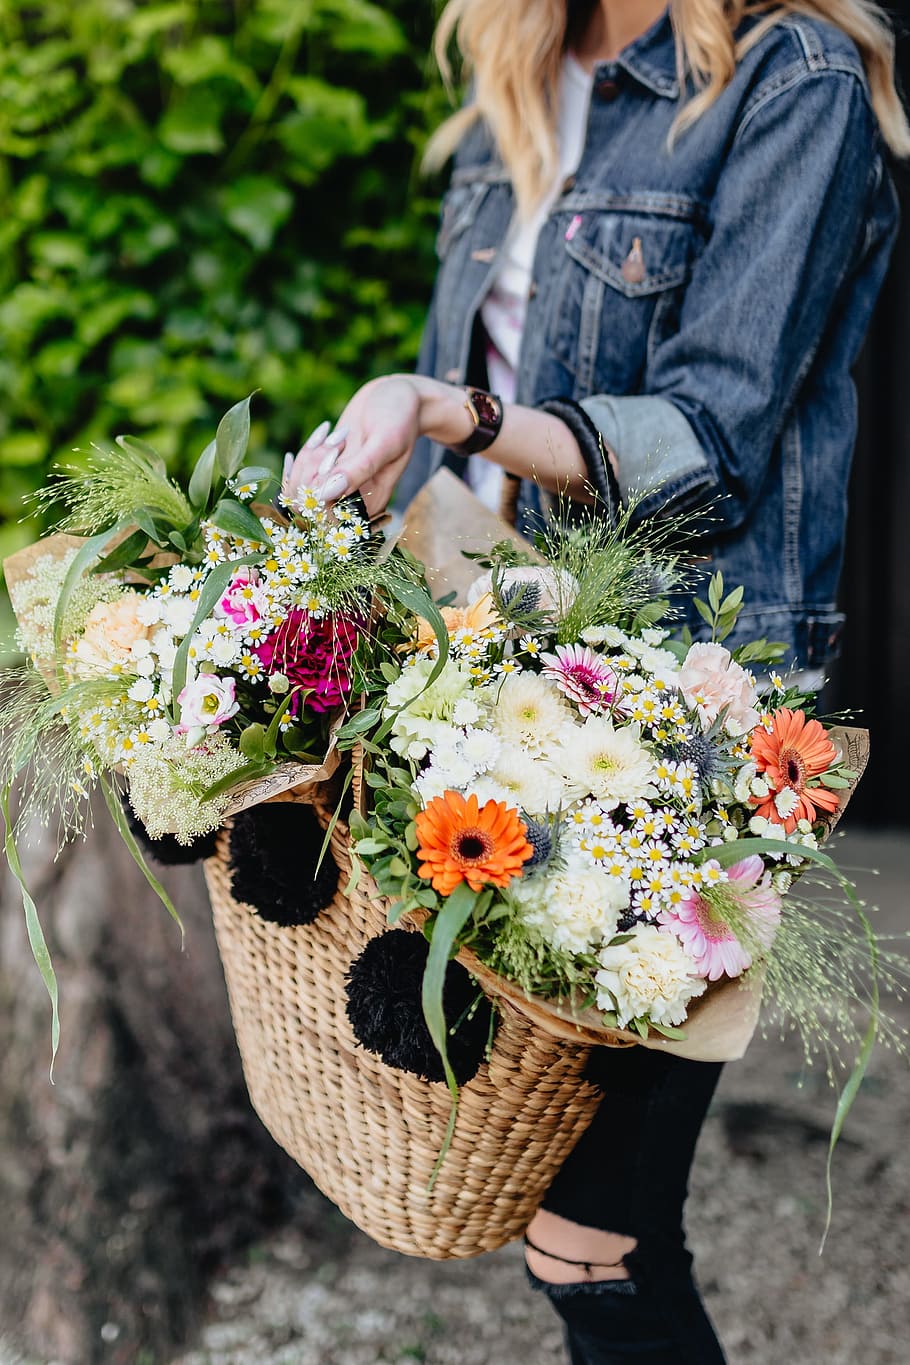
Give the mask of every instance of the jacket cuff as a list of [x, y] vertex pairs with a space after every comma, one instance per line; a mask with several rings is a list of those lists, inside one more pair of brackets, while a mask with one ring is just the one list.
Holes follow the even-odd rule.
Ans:
[[622, 500], [653, 501], [647, 497], [660, 489], [667, 504], [674, 501], [676, 493], [714, 483], [712, 468], [692, 427], [679, 408], [665, 398], [653, 396], [614, 397], [606, 395], [592, 395], [579, 404], [606, 444], [616, 452], [619, 472], [618, 484]]
[[554, 397], [537, 404], [537, 408], [562, 420], [574, 436], [583, 457], [591, 487], [596, 496], [601, 510], [608, 518], [611, 525], [616, 526], [621, 508], [620, 487], [607, 457], [605, 445], [613, 445], [609, 440], [605, 441], [595, 423], [581, 404], [563, 397]]

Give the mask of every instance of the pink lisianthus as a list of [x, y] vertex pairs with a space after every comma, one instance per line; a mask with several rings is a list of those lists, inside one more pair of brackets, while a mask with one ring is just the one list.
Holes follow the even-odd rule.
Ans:
[[[319, 713], [328, 712], [342, 703], [350, 690], [351, 681], [350, 666], [358, 636], [356, 625], [347, 618], [340, 616], [317, 619], [301, 609], [293, 609], [280, 627], [253, 649], [268, 675], [279, 673], [287, 677], [291, 687], [298, 687], [307, 692], [304, 704], [307, 709]], [[297, 692], [288, 710], [295, 717], [300, 712], [301, 696]]]
[[260, 620], [265, 610], [265, 601], [256, 569], [245, 566], [236, 570], [224, 594], [215, 607], [215, 613], [230, 620], [238, 628], [254, 624]]
[[223, 678], [213, 673], [200, 673], [182, 689], [177, 698], [180, 709], [180, 720], [176, 728], [178, 733], [200, 732], [220, 725], [235, 715], [240, 707], [235, 698], [235, 680], [231, 677]]
[[781, 912], [780, 898], [770, 884], [770, 878], [760, 857], [752, 855], [728, 868], [727, 881], [690, 891], [679, 904], [661, 911], [658, 918], [661, 926], [672, 931], [682, 942], [696, 962], [700, 973], [711, 982], [723, 977], [738, 978], [753, 962], [752, 952], [739, 940], [729, 920], [747, 928], [749, 941], [767, 951], [773, 942]]
[[760, 716], [756, 706], [758, 695], [754, 680], [749, 672], [735, 662], [727, 649], [717, 643], [696, 643], [691, 646], [678, 675], [678, 685], [689, 705], [696, 707], [704, 728], [708, 729], [723, 710], [724, 722], [731, 734], [744, 734], [750, 732], [759, 722]]
[[578, 644], [556, 645], [556, 654], [543, 653], [541, 659], [545, 666], [541, 674], [554, 682], [559, 691], [576, 704], [582, 717], [603, 711], [613, 703], [619, 690], [619, 683], [615, 674], [602, 657], [588, 646]]

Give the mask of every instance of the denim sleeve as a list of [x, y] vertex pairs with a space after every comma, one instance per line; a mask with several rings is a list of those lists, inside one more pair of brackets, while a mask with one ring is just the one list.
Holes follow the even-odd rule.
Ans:
[[730, 530], [745, 521], [764, 481], [772, 451], [790, 407], [814, 360], [847, 273], [860, 257], [878, 141], [875, 121], [859, 77], [846, 71], [829, 69], [807, 74], [763, 94], [759, 89], [741, 121], [713, 198], [711, 235], [696, 262], [681, 304], [678, 331], [654, 348], [646, 367], [642, 396], [591, 395], [582, 404], [618, 457], [623, 494], [636, 487], [644, 497], [637, 510], [640, 517], [715, 500], [711, 516]]

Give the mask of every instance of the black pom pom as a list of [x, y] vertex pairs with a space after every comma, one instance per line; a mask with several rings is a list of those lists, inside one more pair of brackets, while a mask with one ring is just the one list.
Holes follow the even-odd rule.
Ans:
[[189, 845], [180, 843], [173, 834], [166, 834], [157, 838], [151, 838], [144, 824], [138, 818], [125, 798], [122, 803], [128, 827], [142, 850], [163, 865], [182, 865], [191, 864], [214, 855], [216, 847], [217, 830], [194, 840]]
[[[442, 1061], [432, 1040], [422, 1012], [421, 987], [430, 946], [422, 934], [393, 929], [369, 941], [347, 974], [347, 1013], [357, 1040], [389, 1066], [410, 1072], [428, 1081], [444, 1081]], [[447, 1048], [452, 1069], [460, 1086], [474, 1077], [483, 1057], [490, 1030], [492, 1006], [485, 996], [471, 1013], [471, 1007], [480, 992], [462, 964], [452, 961], [448, 965], [444, 991], [444, 1011], [449, 1030]]]
[[232, 895], [250, 906], [265, 920], [287, 928], [312, 923], [334, 897], [340, 873], [329, 850], [314, 875], [325, 835], [311, 807], [295, 802], [267, 802], [233, 816], [230, 838], [230, 857], [232, 865]]

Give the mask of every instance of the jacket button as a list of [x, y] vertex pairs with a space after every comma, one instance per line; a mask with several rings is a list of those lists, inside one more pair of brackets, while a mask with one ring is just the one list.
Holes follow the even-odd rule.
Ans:
[[604, 78], [595, 83], [594, 89], [595, 93], [599, 99], [605, 102], [611, 102], [616, 99], [619, 93], [619, 86], [616, 80], [609, 78]]

